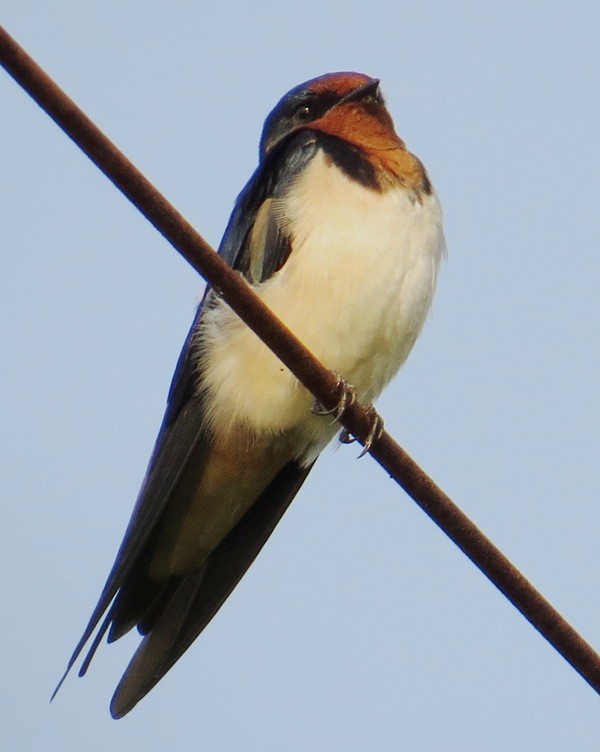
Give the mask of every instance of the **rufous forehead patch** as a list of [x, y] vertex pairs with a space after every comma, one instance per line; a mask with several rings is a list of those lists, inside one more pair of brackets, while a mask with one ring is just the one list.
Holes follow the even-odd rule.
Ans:
[[342, 96], [353, 91], [373, 79], [369, 76], [364, 74], [353, 72], [339, 72], [326, 74], [315, 79], [309, 84], [309, 88], [316, 93], [329, 92], [334, 92]]

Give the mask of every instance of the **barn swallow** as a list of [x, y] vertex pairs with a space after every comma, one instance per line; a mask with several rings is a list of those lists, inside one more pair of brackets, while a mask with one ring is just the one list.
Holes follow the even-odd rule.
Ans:
[[[419, 335], [431, 303], [444, 244], [440, 204], [423, 166], [398, 137], [380, 91], [379, 80], [357, 73], [345, 72], [324, 75], [299, 85], [284, 96], [265, 120], [259, 147], [259, 165], [238, 198], [218, 251], [223, 259], [243, 276], [266, 305], [293, 331], [325, 366], [343, 375], [361, 402], [371, 404], [404, 362]], [[162, 424], [129, 525], [97, 605], [70, 661], [65, 676], [96, 631], [79, 673], [83, 675], [106, 632], [109, 644], [136, 626], [143, 638], [112, 698], [111, 713], [117, 719], [130, 711], [175, 663], [207, 625], [252, 563], [306, 478], [318, 456], [340, 428], [311, 408], [312, 396], [213, 290], [208, 289], [200, 303], [175, 371]]]

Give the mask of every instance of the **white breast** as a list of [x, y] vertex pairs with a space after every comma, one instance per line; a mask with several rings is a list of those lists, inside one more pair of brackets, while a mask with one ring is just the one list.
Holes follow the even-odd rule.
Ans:
[[[255, 290], [261, 298], [327, 367], [338, 371], [357, 388], [359, 399], [366, 403], [374, 400], [406, 359], [424, 323], [434, 291], [438, 265], [444, 246], [440, 205], [434, 193], [419, 200], [401, 186], [382, 193], [364, 187], [347, 177], [319, 152], [275, 209], [292, 237], [292, 252], [283, 268]], [[220, 304], [211, 312], [204, 329], [203, 387], [209, 392], [209, 419], [216, 434], [242, 428], [258, 434], [298, 433], [298, 454], [304, 454], [314, 444], [315, 455], [335, 432], [328, 420], [310, 415], [311, 397], [295, 378], [226, 305]]]

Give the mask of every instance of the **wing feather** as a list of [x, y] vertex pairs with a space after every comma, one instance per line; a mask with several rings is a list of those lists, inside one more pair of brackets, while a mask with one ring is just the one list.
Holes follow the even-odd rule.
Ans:
[[[285, 466], [240, 522], [219, 545], [200, 569], [184, 577], [164, 593], [153, 593], [138, 615], [134, 592], [139, 592], [136, 579], [143, 564], [144, 554], [192, 456], [197, 457], [201, 441], [206, 441], [203, 398], [197, 393], [199, 359], [194, 335], [203, 311], [212, 299], [207, 289], [187, 337], [170, 387], [165, 414], [147, 471], [121, 545], [97, 604], [60, 680], [53, 697], [103, 618], [103, 622], [82, 665], [81, 674], [85, 673], [102, 638], [110, 627], [109, 641], [115, 640], [136, 622], [143, 633], [148, 631], [117, 689], [113, 703], [113, 713], [120, 718], [149, 690], [183, 653], [217, 611], [257, 555], [307, 475], [309, 468], [300, 468], [294, 461]], [[272, 201], [282, 197], [316, 151], [315, 140], [308, 130], [295, 136], [260, 165], [238, 198], [219, 249], [223, 259], [253, 282], [262, 282], [283, 266], [291, 250], [291, 240], [279, 223]]]

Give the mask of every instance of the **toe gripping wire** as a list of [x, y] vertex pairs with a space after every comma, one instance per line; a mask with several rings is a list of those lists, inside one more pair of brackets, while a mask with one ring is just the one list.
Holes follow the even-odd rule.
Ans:
[[[319, 416], [333, 416], [333, 422], [339, 421], [348, 407], [352, 406], [357, 401], [357, 392], [356, 387], [345, 380], [339, 372], [332, 370], [332, 374], [336, 379], [336, 390], [339, 395], [337, 404], [332, 408], [327, 410], [315, 397], [312, 406], [312, 413]], [[382, 435], [384, 431], [384, 422], [372, 404], [365, 408], [370, 424], [368, 431], [364, 439], [351, 433], [348, 429], [342, 428], [339, 438], [340, 443], [350, 444], [358, 440], [363, 444], [363, 448], [358, 456], [358, 460], [368, 453], [373, 445]]]

